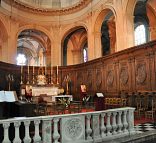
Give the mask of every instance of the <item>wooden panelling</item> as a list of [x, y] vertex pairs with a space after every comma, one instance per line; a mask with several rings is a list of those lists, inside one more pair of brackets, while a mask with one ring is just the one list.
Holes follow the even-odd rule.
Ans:
[[[153, 41], [140, 46], [130, 48], [119, 52], [90, 61], [86, 63], [70, 66], [65, 66], [59, 67], [59, 82], [61, 87], [62, 85], [65, 89], [65, 84], [64, 79], [67, 74], [69, 75], [71, 80], [70, 83], [70, 94], [73, 94], [75, 97], [80, 95], [80, 87], [81, 83], [86, 84], [88, 93], [93, 95], [97, 92], [101, 92], [118, 93], [121, 91], [135, 92], [136, 91], [145, 90], [149, 91], [150, 90], [156, 91], [156, 41]], [[9, 74], [13, 74], [14, 78], [14, 81], [11, 88], [17, 91], [20, 89], [20, 67], [15, 65], [0, 62], [0, 88], [6, 90], [8, 87], [8, 82], [5, 77]], [[23, 82], [26, 83], [27, 79], [27, 67], [24, 67], [23, 72]], [[56, 73], [56, 67], [53, 68], [53, 73]], [[35, 72], [35, 77], [37, 74], [37, 66]], [[32, 67], [30, 67], [30, 73], [32, 73]], [[46, 72], [50, 73], [50, 67]], [[30, 79], [32, 79], [32, 74], [30, 74]], [[56, 74], [54, 74], [54, 78], [56, 78]], [[56, 82], [56, 80], [53, 81]]]

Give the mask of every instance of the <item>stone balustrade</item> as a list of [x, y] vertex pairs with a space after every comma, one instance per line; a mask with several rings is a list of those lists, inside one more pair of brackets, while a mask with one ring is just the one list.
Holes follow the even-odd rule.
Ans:
[[135, 108], [127, 107], [123, 108], [119, 108], [106, 110], [95, 112], [80, 113], [76, 114], [56, 115], [48, 116], [32, 117], [26, 118], [28, 117], [15, 118], [3, 120], [0, 120], [0, 128], [1, 140], [0, 142], [5, 143], [13, 142], [14, 143], [21, 143], [19, 142], [29, 143], [33, 142], [38, 143], [67, 143], [65, 142], [71, 143], [75, 142], [76, 143], [84, 143], [99, 142], [106, 141], [122, 137], [127, 136], [133, 135], [135, 133], [134, 124], [134, 112]]

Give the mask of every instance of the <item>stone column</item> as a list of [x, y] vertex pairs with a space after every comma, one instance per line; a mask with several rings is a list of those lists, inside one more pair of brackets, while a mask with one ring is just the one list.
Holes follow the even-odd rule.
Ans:
[[102, 52], [101, 41], [101, 32], [98, 32], [94, 33], [95, 37], [94, 47], [94, 51], [95, 55], [94, 58], [98, 58], [102, 56]]
[[150, 34], [150, 39], [151, 41], [156, 39], [156, 26], [151, 27], [149, 28]]

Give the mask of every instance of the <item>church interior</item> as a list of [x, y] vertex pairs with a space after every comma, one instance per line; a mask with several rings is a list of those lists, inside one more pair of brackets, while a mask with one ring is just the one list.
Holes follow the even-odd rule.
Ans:
[[156, 141], [156, 36], [156, 0], [0, 0], [0, 142], [5, 143], [11, 142], [18, 143], [22, 142], [27, 143], [37, 142], [50, 143], [70, 143], [74, 142], [79, 143], [83, 143], [102, 142], [116, 140], [116, 142], [123, 142], [127, 143], [133, 141], [147, 143], [150, 137], [150, 142]]

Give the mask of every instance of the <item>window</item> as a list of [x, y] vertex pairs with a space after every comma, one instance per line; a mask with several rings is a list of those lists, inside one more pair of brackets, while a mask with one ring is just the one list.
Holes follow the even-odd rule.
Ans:
[[88, 57], [87, 48], [83, 48], [83, 62], [87, 62], [88, 61]]
[[17, 63], [17, 65], [26, 65], [26, 56], [23, 54], [18, 54], [17, 59], [16, 57]]
[[141, 24], [142, 25], [138, 25], [135, 29], [135, 45], [139, 45], [145, 43], [146, 41], [146, 32], [145, 25]]

